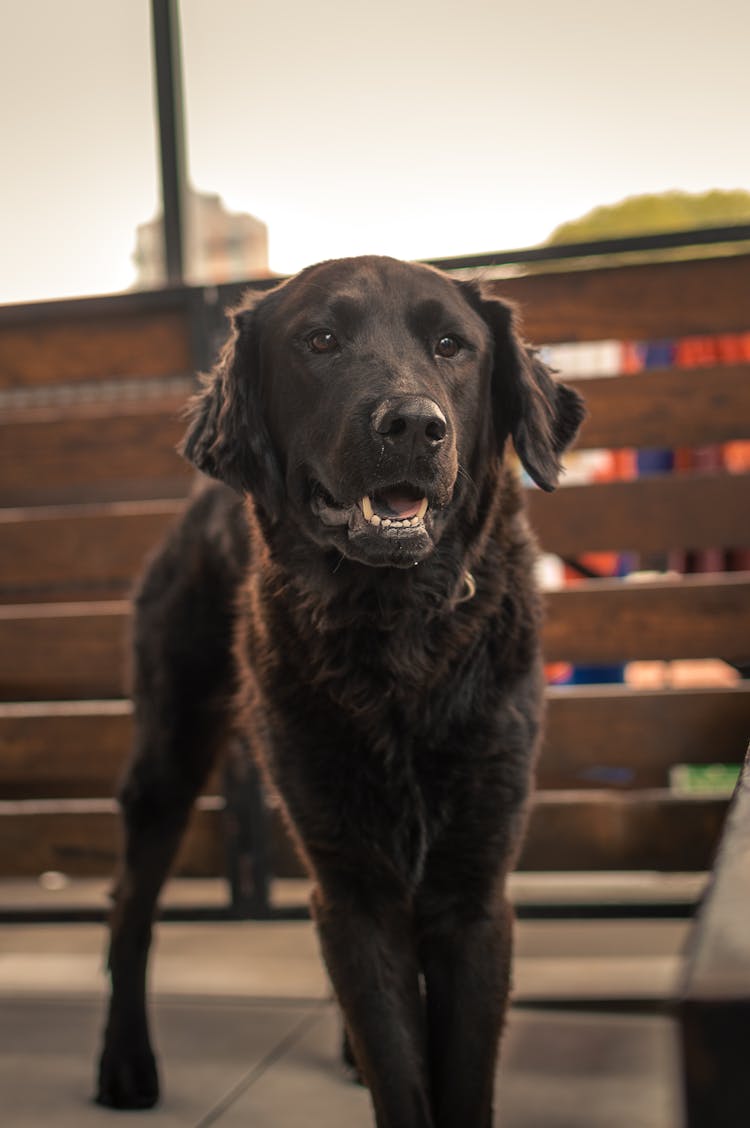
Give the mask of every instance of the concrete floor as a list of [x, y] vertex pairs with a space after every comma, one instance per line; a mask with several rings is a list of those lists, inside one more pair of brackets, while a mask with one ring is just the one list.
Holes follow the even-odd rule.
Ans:
[[[163, 1099], [159, 1109], [145, 1113], [114, 1113], [92, 1105], [93, 1063], [103, 1022], [106, 983], [103, 964], [105, 929], [99, 924], [7, 924], [0, 926], [0, 1123], [3, 1128], [114, 1128], [124, 1123], [152, 1128], [354, 1128], [373, 1124], [366, 1091], [351, 1083], [338, 1064], [339, 1023], [308, 922], [161, 923], [152, 967], [153, 1026], [162, 1068]], [[656, 1002], [673, 994], [686, 927], [674, 922], [593, 922], [526, 922], [518, 926], [515, 997], [499, 1069], [497, 1125], [507, 1128], [680, 1128], [677, 1044], [671, 1019], [652, 1011], [598, 1010], [603, 995], [623, 1004]]]

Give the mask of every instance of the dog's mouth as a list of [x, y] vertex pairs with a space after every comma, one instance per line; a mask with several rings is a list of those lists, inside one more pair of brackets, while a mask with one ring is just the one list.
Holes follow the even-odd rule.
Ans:
[[428, 499], [419, 489], [407, 483], [402, 483], [395, 486], [376, 491], [371, 495], [364, 495], [359, 503], [364, 518], [371, 525], [377, 528], [417, 527], [424, 519], [429, 507]]
[[377, 489], [371, 493], [364, 495], [356, 502], [348, 505], [338, 501], [319, 483], [313, 484], [310, 507], [323, 524], [331, 526], [347, 524], [352, 528], [364, 526], [384, 534], [418, 528], [424, 525], [429, 506], [428, 498], [420, 488], [408, 482], [402, 482]]
[[433, 485], [404, 481], [379, 485], [357, 499], [348, 503], [339, 502], [317, 479], [311, 483], [309, 498], [310, 509], [315, 519], [312, 536], [325, 546], [332, 542], [342, 555], [372, 566], [410, 567], [425, 559], [433, 550], [442, 534], [451, 509], [452, 493], [438, 482]]

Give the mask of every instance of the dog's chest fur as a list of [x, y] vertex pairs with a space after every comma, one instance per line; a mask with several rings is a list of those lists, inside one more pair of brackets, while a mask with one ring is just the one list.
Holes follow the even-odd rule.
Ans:
[[[500, 823], [502, 809], [514, 810], [523, 801], [528, 775], [528, 711], [507, 708], [514, 682], [524, 679], [533, 662], [534, 608], [517, 599], [494, 599], [492, 611], [465, 603], [430, 617], [420, 605], [385, 608], [373, 593], [371, 607], [358, 596], [358, 611], [350, 616], [344, 606], [324, 627], [292, 591], [264, 600], [262, 577], [253, 576], [248, 587], [238, 648], [249, 711], [245, 721], [259, 759], [264, 763], [306, 848], [335, 853], [356, 865], [379, 866], [413, 889], [419, 884], [431, 846], [468, 810]], [[260, 731], [273, 733], [273, 741], [258, 741]], [[491, 849], [491, 831], [485, 832], [486, 844]]]

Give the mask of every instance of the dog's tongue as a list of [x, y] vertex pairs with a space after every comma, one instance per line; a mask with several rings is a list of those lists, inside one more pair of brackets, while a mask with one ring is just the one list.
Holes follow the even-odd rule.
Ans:
[[422, 498], [414, 498], [414, 496], [409, 496], [396, 490], [379, 493], [379, 499], [396, 515], [401, 519], [407, 519], [415, 517], [419, 514], [422, 504]]

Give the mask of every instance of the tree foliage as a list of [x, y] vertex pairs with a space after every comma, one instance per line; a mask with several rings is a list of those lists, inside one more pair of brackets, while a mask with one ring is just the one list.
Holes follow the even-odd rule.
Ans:
[[546, 242], [553, 245], [679, 230], [746, 223], [750, 223], [750, 192], [742, 190], [717, 190], [694, 194], [676, 190], [658, 194], [647, 194], [629, 197], [616, 204], [597, 207], [582, 217], [562, 224], [555, 229]]

